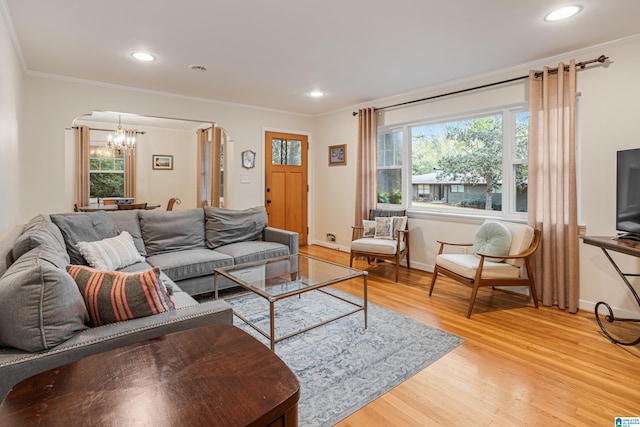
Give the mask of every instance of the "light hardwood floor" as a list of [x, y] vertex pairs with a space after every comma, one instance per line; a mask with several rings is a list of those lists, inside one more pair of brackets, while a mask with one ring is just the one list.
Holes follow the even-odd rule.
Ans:
[[[640, 416], [640, 346], [625, 347], [612, 344], [602, 335], [591, 312], [568, 313], [553, 307], [534, 308], [526, 297], [487, 288], [480, 290], [471, 319], [464, 318], [471, 289], [444, 278], [439, 278], [432, 297], [427, 296], [431, 275], [426, 272], [401, 268], [399, 282], [395, 284], [393, 266], [386, 263], [369, 265], [363, 260], [354, 261], [354, 268], [368, 269], [369, 301], [466, 339], [464, 343], [414, 376], [342, 421], [337, 426], [450, 426], [454, 425], [489, 426], [614, 426], [614, 417]], [[345, 265], [349, 265], [349, 254], [317, 245], [300, 248], [301, 253]], [[361, 296], [361, 281], [337, 286], [341, 290]], [[633, 326], [631, 333], [640, 335], [640, 327]]]

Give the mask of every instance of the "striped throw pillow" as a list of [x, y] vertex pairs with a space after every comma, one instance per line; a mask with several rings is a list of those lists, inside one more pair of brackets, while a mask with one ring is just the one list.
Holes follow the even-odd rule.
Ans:
[[126, 273], [98, 270], [85, 266], [69, 265], [66, 270], [74, 279], [84, 299], [92, 326], [96, 326], [148, 316], [168, 311], [174, 310], [175, 306], [167, 291], [166, 287], [160, 278], [160, 269], [156, 268], [140, 273]]
[[132, 237], [127, 231], [123, 231], [120, 235], [92, 242], [88, 242], [82, 241], [77, 243], [76, 247], [80, 253], [87, 261], [90, 266], [100, 270], [114, 270], [125, 267], [144, 260], [136, 248]]

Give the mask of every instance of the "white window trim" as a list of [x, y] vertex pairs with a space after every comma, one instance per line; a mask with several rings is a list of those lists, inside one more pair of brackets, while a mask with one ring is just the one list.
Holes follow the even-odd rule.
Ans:
[[[378, 127], [378, 133], [389, 133], [401, 131], [403, 135], [402, 196], [403, 203], [399, 205], [378, 203], [378, 208], [397, 209], [405, 209], [415, 217], [432, 216], [444, 218], [483, 218], [506, 219], [513, 221], [526, 223], [528, 216], [528, 212], [516, 212], [515, 206], [516, 200], [516, 193], [515, 182], [512, 183], [514, 165], [527, 163], [529, 159], [515, 159], [515, 115], [528, 109], [528, 102], [521, 102], [449, 115]], [[488, 116], [502, 113], [503, 133], [503, 184], [502, 188], [503, 202], [502, 211], [489, 211], [460, 208], [444, 212], [438, 209], [423, 207], [418, 208], [411, 206], [412, 196], [412, 184], [408, 176], [411, 172], [411, 149], [412, 145], [410, 128], [423, 125], [430, 125], [471, 119]], [[505, 209], [504, 200], [504, 194], [509, 194], [507, 210]]]

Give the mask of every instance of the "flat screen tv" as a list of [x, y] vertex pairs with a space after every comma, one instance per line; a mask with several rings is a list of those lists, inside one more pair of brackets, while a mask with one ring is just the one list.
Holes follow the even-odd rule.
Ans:
[[617, 151], [616, 221], [616, 230], [622, 233], [617, 238], [627, 238], [636, 240], [640, 240], [640, 148], [635, 149]]

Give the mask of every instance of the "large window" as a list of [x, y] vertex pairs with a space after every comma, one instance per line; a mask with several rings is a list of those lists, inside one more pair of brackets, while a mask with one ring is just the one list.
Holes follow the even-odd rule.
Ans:
[[399, 205], [403, 203], [402, 191], [403, 141], [403, 135], [402, 131], [390, 131], [389, 133], [380, 133], [377, 144], [377, 180], [378, 186], [377, 195], [379, 203]]
[[380, 128], [378, 140], [378, 202], [420, 209], [456, 212], [478, 213], [490, 211], [512, 216], [527, 212], [527, 163], [528, 141], [528, 112], [521, 106], [472, 116], [434, 122], [425, 122], [390, 128]]
[[90, 199], [109, 197], [124, 197], [124, 177], [125, 169], [124, 165], [125, 161], [123, 155], [108, 151], [104, 147], [91, 145], [90, 150], [89, 166], [90, 170]]

